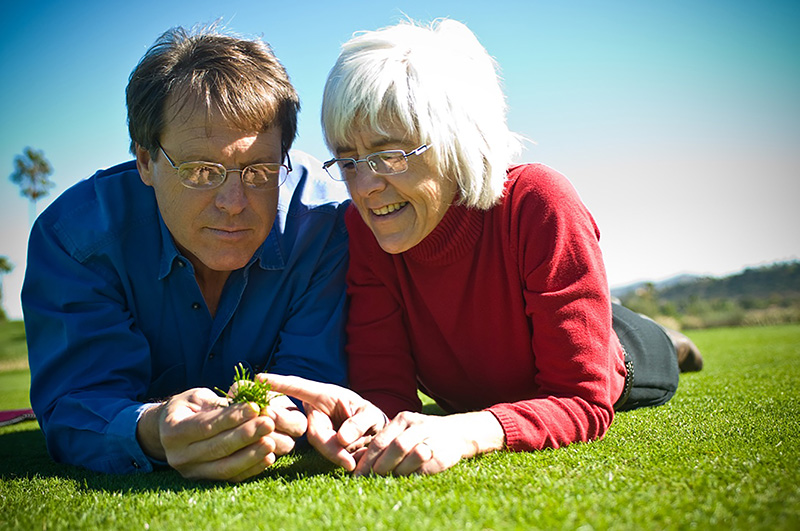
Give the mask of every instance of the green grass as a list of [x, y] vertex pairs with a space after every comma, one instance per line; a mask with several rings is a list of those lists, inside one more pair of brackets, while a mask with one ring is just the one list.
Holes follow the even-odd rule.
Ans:
[[0, 373], [8, 370], [14, 366], [22, 366], [26, 367], [27, 350], [25, 340], [25, 336], [24, 325], [22, 321], [10, 321], [0, 320]]
[[[704, 353], [707, 365], [702, 372], [683, 376], [678, 393], [665, 407], [619, 414], [604, 441], [527, 454], [497, 453], [467, 461], [438, 476], [402, 478], [352, 478], [309, 451], [288, 457], [257, 479], [240, 485], [185, 481], [172, 470], [133, 476], [105, 476], [52, 462], [47, 456], [42, 435], [33, 421], [0, 429], [0, 529], [367, 529], [371, 530], [474, 529], [800, 529], [800, 325], [774, 327], [702, 330], [690, 334]], [[27, 386], [27, 370], [0, 375], [0, 386], [16, 389]], [[16, 390], [0, 396], [0, 408], [21, 407]]]
[[[25, 341], [24, 325], [22, 321], [10, 321], [0, 320], [0, 409], [16, 409], [30, 407], [28, 394], [30, 383], [30, 376], [27, 366], [27, 349]], [[2, 445], [2, 439], [0, 439], [0, 445]]]

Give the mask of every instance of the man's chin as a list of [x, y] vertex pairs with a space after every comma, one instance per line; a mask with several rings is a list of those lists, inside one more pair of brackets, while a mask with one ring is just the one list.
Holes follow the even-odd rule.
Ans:
[[196, 270], [201, 269], [220, 273], [233, 271], [245, 267], [252, 257], [253, 252], [248, 254], [240, 253], [226, 253], [218, 253], [214, 256], [201, 256], [193, 261]]

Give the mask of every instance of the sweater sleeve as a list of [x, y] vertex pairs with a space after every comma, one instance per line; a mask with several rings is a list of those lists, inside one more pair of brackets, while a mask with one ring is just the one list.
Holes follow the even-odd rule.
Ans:
[[531, 324], [531, 338], [537, 372], [535, 382], [538, 392], [534, 398], [517, 402], [497, 404], [489, 408], [503, 426], [508, 449], [521, 451], [560, 447], [576, 441], [586, 441], [602, 438], [613, 419], [613, 397], [621, 387], [621, 375], [616, 369], [620, 351], [611, 326], [611, 306], [596, 224], [568, 181], [559, 174], [543, 166], [528, 166], [509, 189], [509, 245], [512, 255], [516, 254], [523, 286], [526, 312]]
[[421, 403], [417, 394], [416, 366], [411, 353], [406, 321], [397, 284], [392, 282], [393, 258], [381, 250], [369, 228], [364, 224], [355, 207], [351, 206], [346, 215], [346, 222], [350, 238], [350, 260], [347, 278], [349, 304], [347, 329], [347, 348], [350, 384], [352, 389], [384, 411], [390, 418], [402, 411], [421, 411]]

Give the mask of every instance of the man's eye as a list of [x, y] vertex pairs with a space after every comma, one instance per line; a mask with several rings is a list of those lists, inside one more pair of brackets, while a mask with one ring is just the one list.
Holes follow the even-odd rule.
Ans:
[[195, 169], [197, 182], [206, 182], [210, 181], [217, 172], [210, 168], [205, 166]]

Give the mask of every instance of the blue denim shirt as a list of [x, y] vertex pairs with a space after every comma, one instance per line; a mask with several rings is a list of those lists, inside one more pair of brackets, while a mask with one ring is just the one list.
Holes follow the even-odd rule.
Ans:
[[31, 368], [31, 403], [46, 437], [48, 450], [55, 460], [115, 474], [153, 469], [136, 440], [136, 423], [148, 404], [194, 387], [229, 388], [235, 366], [240, 362], [252, 370], [286, 374], [345, 385], [344, 334], [345, 276], [347, 265], [347, 235], [343, 220], [347, 190], [327, 177], [316, 160], [297, 151], [291, 155], [295, 169], [280, 188], [278, 214], [270, 234], [245, 267], [231, 273], [213, 319], [205, 304], [190, 262], [178, 251], [159, 213], [153, 190], [141, 181], [133, 161], [100, 172], [65, 191], [36, 221], [30, 239], [22, 299]]

